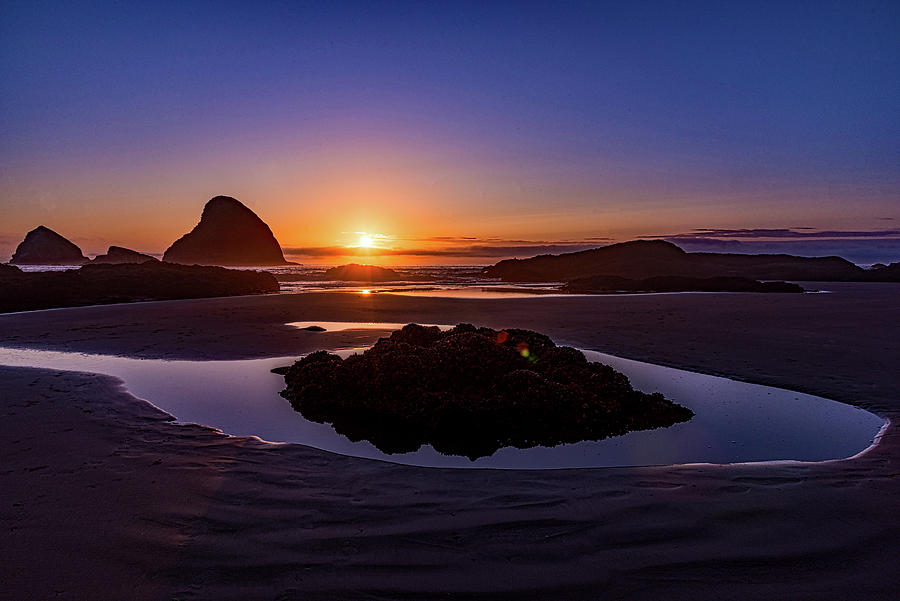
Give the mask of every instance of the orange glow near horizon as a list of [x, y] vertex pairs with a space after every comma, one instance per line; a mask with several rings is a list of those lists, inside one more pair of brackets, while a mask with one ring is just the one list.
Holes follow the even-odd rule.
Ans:
[[[442, 264], [467, 265], [491, 264], [502, 258], [536, 255], [512, 247], [587, 241], [596, 246], [652, 235], [668, 235], [689, 231], [699, 225], [725, 228], [782, 226], [784, 221], [830, 230], [839, 222], [842, 229], [871, 229], [871, 212], [857, 211], [852, 217], [823, 210], [812, 220], [800, 204], [786, 204], [775, 198], [746, 205], [738, 201], [724, 202], [715, 190], [695, 195], [702, 208], [690, 210], [655, 199], [648, 193], [594, 186], [589, 182], [540, 186], [504, 173], [489, 177], [467, 164], [455, 169], [435, 159], [373, 153], [367, 161], [332, 155], [333, 162], [307, 157], [299, 171], [295, 162], [285, 160], [268, 165], [265, 179], [241, 178], [239, 169], [218, 169], [204, 176], [219, 183], [213, 189], [204, 180], [164, 179], [167, 187], [155, 189], [150, 203], [144, 197], [125, 201], [133, 179], [150, 188], [133, 173], [112, 174], [102, 193], [97, 193], [96, 182], [75, 178], [57, 186], [54, 180], [46, 180], [39, 191], [20, 189], [15, 179], [0, 180], [0, 195], [24, 199], [15, 212], [8, 212], [0, 230], [0, 261], [7, 260], [27, 232], [42, 223], [77, 244], [88, 257], [104, 253], [110, 244], [158, 255], [197, 224], [205, 202], [217, 194], [233, 195], [267, 223], [290, 261], [314, 265], [362, 263], [386, 266]], [[480, 246], [511, 247], [509, 254], [478, 255], [470, 249]]]

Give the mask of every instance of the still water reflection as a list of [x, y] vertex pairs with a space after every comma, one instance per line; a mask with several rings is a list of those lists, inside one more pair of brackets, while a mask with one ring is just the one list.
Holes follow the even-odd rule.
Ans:
[[[537, 468], [585, 467], [790, 460], [815, 461], [850, 457], [870, 446], [885, 421], [867, 411], [823, 398], [619, 358], [590, 351], [585, 353], [590, 361], [601, 361], [626, 374], [636, 388], [646, 392], [658, 391], [697, 413], [691, 421], [652, 431], [640, 431], [602, 441], [526, 449], [507, 448], [473, 462], [463, 457], [441, 455], [428, 446], [412, 454], [386, 455], [367, 442], [352, 442], [334, 432], [330, 426], [307, 421], [277, 394], [283, 387], [283, 377], [269, 372], [272, 368], [290, 364], [296, 357], [225, 361], [165, 361], [47, 351], [0, 348], [0, 364], [108, 374], [121, 379], [130, 393], [148, 401], [184, 422], [208, 425], [233, 435], [253, 435], [272, 442], [295, 442], [346, 455], [387, 460], [411, 465], [443, 467]], [[355, 350], [338, 351], [345, 356]]]

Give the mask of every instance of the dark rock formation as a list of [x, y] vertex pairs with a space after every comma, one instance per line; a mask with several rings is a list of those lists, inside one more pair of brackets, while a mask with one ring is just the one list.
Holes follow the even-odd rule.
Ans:
[[372, 283], [377, 282], [408, 282], [413, 281], [420, 282], [433, 281], [434, 277], [427, 275], [410, 273], [371, 265], [348, 264], [315, 272], [276, 274], [277, 279], [282, 282], [305, 281], [343, 281]]
[[209, 201], [205, 206], [199, 223], [193, 230], [176, 241], [165, 252], [163, 261], [185, 264], [221, 265], [281, 265], [286, 264], [281, 248], [268, 226], [251, 210], [235, 199], [227, 196], [217, 196]]
[[264, 272], [229, 270], [221, 267], [187, 266], [154, 261], [141, 264], [126, 264], [114, 265], [96, 264], [86, 265], [76, 270], [49, 272], [23, 273], [15, 268], [0, 269], [0, 312], [29, 310], [59, 307], [126, 302], [240, 295], [278, 292], [280, 286], [271, 274]]
[[659, 276], [678, 276], [704, 278], [725, 276], [767, 280], [834, 281], [873, 281], [872, 276], [879, 277], [883, 270], [869, 272], [840, 257], [800, 257], [782, 254], [774, 255], [727, 254], [719, 253], [687, 253], [672, 243], [658, 240], [637, 240], [585, 251], [556, 255], [544, 255], [526, 259], [513, 259], [501, 261], [483, 270], [483, 275], [500, 278], [506, 281], [563, 281], [596, 276], [617, 276], [630, 279], [644, 279]]
[[284, 397], [308, 420], [331, 423], [336, 431], [353, 440], [367, 439], [385, 453], [411, 452], [428, 443], [443, 454], [464, 455], [473, 460], [507, 446], [523, 448], [601, 439], [635, 430], [665, 427], [692, 418], [693, 412], [662, 397], [633, 390], [626, 376], [601, 363], [589, 363], [581, 352], [567, 347], [557, 347], [548, 337], [535, 332], [512, 329], [499, 331], [462, 324], [449, 331], [411, 324], [380, 340], [363, 354], [343, 358], [321, 351], [305, 357], [286, 370]]
[[323, 275], [323, 279], [329, 280], [372, 282], [402, 281], [407, 278], [395, 270], [371, 265], [349, 264], [344, 266], [334, 267], [326, 270]]
[[638, 280], [629, 279], [616, 276], [594, 276], [594, 277], [575, 279], [562, 286], [562, 291], [569, 293], [588, 294], [652, 292], [684, 292], [688, 291], [711, 292], [751, 292], [774, 293], [801, 293], [805, 290], [799, 285], [782, 281], [765, 282], [739, 277], [727, 277], [697, 278], [678, 276], [662, 276]]
[[24, 274], [19, 268], [12, 265], [4, 264], [0, 264], [0, 280], [5, 280], [9, 278], [16, 278]]
[[158, 261], [155, 257], [125, 248], [116, 246], [110, 246], [106, 254], [97, 256], [89, 262], [92, 264], [116, 264], [139, 263]]
[[876, 269], [873, 265], [873, 268], [866, 272], [866, 281], [881, 282], [900, 282], [900, 262], [894, 262], [888, 265], [883, 265]]
[[81, 265], [88, 261], [78, 246], [47, 227], [42, 225], [27, 233], [25, 238], [18, 246], [10, 262], [11, 264], [28, 265]]

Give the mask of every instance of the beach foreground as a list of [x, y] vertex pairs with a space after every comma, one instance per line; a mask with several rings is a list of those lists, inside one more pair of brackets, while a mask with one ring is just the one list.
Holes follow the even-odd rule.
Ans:
[[373, 341], [373, 332], [308, 333], [283, 325], [291, 321], [467, 322], [490, 327], [521, 327], [547, 332], [557, 343], [815, 394], [860, 406], [892, 420], [877, 446], [856, 459], [828, 462], [533, 471], [463, 470], [416, 468], [335, 455], [300, 445], [273, 445], [250, 438], [228, 437], [205, 427], [174, 424], [167, 415], [130, 395], [111, 377], [0, 366], [4, 420], [0, 441], [4, 462], [0, 486], [5, 558], [0, 573], [2, 597], [22, 599], [658, 599], [887, 599], [897, 595], [900, 523], [896, 509], [900, 491], [900, 438], [894, 425], [900, 417], [900, 306], [900, 284], [821, 284], [832, 293], [795, 295], [707, 294], [471, 300], [332, 293], [159, 302], [0, 315], [0, 345], [162, 358], [218, 359], [292, 355], [336, 344], [356, 346]]

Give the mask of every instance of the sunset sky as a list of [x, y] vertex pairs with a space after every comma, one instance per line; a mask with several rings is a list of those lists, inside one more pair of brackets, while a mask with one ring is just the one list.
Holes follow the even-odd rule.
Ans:
[[900, 261], [900, 5], [896, 2], [587, 2], [581, 3], [159, 2], [4, 2], [0, 11], [0, 260], [6, 260], [27, 231], [44, 223], [95, 255], [112, 243], [157, 254], [196, 224], [205, 201], [219, 193], [237, 197], [268, 223], [291, 260], [338, 263], [367, 234], [378, 248], [367, 263], [493, 262], [496, 258], [595, 246], [638, 237], [670, 237], [694, 248], [733, 248], [738, 244], [829, 252], [832, 242]]

